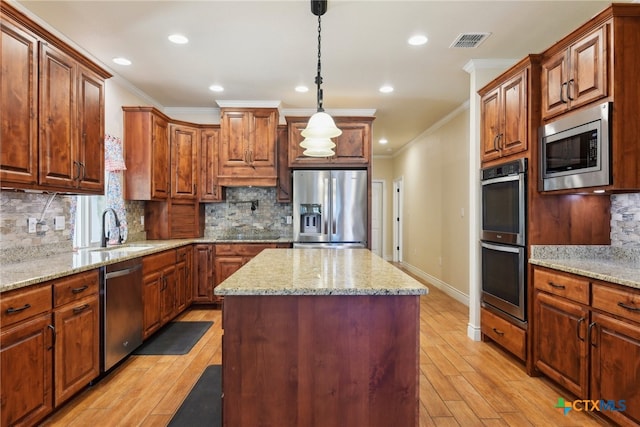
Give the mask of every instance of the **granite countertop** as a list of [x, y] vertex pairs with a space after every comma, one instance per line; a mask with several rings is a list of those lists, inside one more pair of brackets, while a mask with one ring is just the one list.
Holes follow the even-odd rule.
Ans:
[[640, 248], [628, 248], [607, 246], [603, 245], [585, 246], [578, 245], [572, 246], [541, 245], [531, 247], [531, 257], [528, 261], [532, 264], [579, 275], [590, 278], [640, 289]]
[[138, 241], [122, 245], [105, 248], [94, 248], [71, 251], [49, 256], [31, 258], [25, 261], [16, 263], [1, 263], [0, 268], [0, 293], [86, 271], [129, 259], [136, 258], [194, 243], [290, 243], [291, 239], [284, 238], [270, 239], [259, 238], [255, 239], [239, 239], [198, 238], [196, 239], [153, 240]]
[[269, 295], [422, 295], [428, 293], [428, 288], [367, 249], [300, 249], [268, 249], [263, 251], [240, 269], [215, 288], [215, 294], [228, 296]]

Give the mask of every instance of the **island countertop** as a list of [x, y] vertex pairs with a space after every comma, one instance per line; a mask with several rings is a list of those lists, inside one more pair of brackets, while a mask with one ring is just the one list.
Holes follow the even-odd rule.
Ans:
[[215, 288], [214, 292], [218, 295], [402, 295], [423, 295], [428, 293], [428, 288], [367, 249], [297, 249], [266, 249]]

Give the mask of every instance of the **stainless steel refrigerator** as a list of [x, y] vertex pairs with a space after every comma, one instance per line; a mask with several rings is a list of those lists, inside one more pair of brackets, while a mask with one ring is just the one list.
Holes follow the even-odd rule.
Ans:
[[366, 247], [368, 230], [368, 199], [367, 170], [296, 170], [293, 174], [293, 195], [294, 247], [328, 246], [333, 247]]

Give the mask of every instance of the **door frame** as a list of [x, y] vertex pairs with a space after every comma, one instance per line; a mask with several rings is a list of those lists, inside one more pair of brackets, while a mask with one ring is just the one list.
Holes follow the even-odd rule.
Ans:
[[[379, 222], [380, 252], [379, 256], [386, 259], [386, 253], [385, 255], [386, 245], [385, 233], [386, 215], [386, 181], [378, 179], [372, 179], [372, 204], [371, 202], [372, 211], [373, 213], [374, 205], [373, 201], [376, 191], [377, 185], [380, 185], [378, 194], [380, 199], [380, 203]], [[372, 242], [373, 240], [373, 223], [371, 228], [372, 232]]]
[[393, 219], [392, 217], [393, 225], [393, 261], [401, 263], [403, 262], [403, 205], [403, 176], [395, 178], [393, 182]]

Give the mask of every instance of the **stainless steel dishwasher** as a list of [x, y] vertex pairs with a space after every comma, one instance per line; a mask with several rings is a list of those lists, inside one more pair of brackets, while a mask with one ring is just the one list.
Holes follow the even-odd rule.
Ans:
[[102, 355], [101, 365], [103, 373], [107, 371], [141, 345], [143, 340], [143, 311], [142, 288], [142, 264], [141, 257], [108, 265], [104, 267], [101, 293], [103, 306]]

